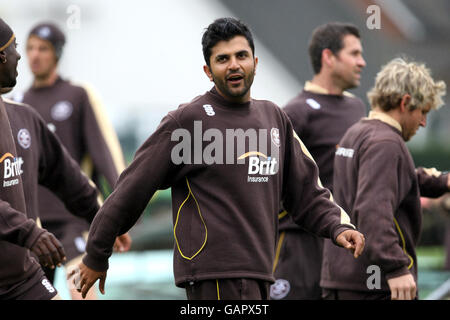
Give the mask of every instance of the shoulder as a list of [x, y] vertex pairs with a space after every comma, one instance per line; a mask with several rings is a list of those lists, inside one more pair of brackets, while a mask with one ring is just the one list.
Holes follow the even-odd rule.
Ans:
[[285, 110], [281, 108], [275, 103], [271, 101], [265, 100], [261, 100], [253, 99], [252, 102], [255, 107], [255, 109], [266, 114], [274, 120], [282, 121], [284, 123], [289, 122], [289, 117]]
[[34, 108], [27, 104], [20, 102], [15, 101], [7, 98], [2, 98], [8, 113], [18, 113], [32, 117], [40, 119], [40, 115], [38, 113]]
[[58, 90], [66, 92], [71, 94], [72, 95], [82, 95], [80, 96], [87, 95], [87, 93], [85, 87], [85, 85], [81, 83], [72, 81], [72, 80], [61, 79], [53, 86], [54, 90]]
[[284, 111], [289, 114], [290, 113], [294, 113], [299, 111], [305, 109], [306, 101], [308, 99], [305, 95], [305, 91], [303, 91], [290, 100], [288, 102], [283, 108]]
[[357, 108], [366, 109], [366, 106], [362, 99], [346, 91], [344, 92], [344, 96], [345, 98], [347, 103], [356, 107]]
[[353, 125], [348, 131], [345, 136], [352, 136], [357, 137], [363, 141], [362, 145], [364, 149], [371, 150], [378, 150], [388, 155], [401, 154], [405, 153], [405, 143], [400, 135], [390, 126], [378, 120], [370, 120], [366, 118]]

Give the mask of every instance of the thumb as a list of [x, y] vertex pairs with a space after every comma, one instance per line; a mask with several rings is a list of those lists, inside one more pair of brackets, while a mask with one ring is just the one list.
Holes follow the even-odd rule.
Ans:
[[352, 244], [348, 241], [345, 235], [345, 232], [344, 232], [340, 234], [337, 239], [338, 244], [347, 249], [348, 249], [352, 248]]

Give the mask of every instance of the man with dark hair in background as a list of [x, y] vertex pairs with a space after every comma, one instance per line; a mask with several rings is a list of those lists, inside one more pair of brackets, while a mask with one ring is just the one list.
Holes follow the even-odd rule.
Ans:
[[[0, 231], [0, 300], [9, 299], [32, 299], [47, 300], [60, 298], [56, 290], [47, 279], [38, 262], [30, 255], [30, 250], [38, 257], [41, 264], [53, 268], [60, 264], [65, 258], [65, 254], [61, 244], [52, 234], [38, 226], [35, 221], [26, 216], [26, 207], [20, 168], [20, 164], [12, 135], [8, 118], [3, 101], [0, 95]], [[18, 61], [21, 57], [16, 48], [16, 38], [11, 28], [0, 18], [0, 90], [14, 87], [16, 83]]]
[[[336, 244], [353, 251], [353, 256], [358, 257], [364, 247], [364, 238], [351, 224], [346, 213], [332, 201], [329, 191], [319, 185], [318, 170], [309, 153], [296, 135], [288, 118], [276, 105], [268, 101], [252, 99], [250, 93], [258, 60], [255, 56], [252, 34], [247, 26], [234, 18], [220, 18], [209, 25], [202, 37], [203, 50], [205, 61], [204, 72], [215, 85], [212, 89], [165, 116], [157, 129], [138, 150], [132, 163], [121, 175], [113, 192], [106, 200], [95, 219], [90, 230], [85, 257], [79, 266], [81, 291], [83, 295], [100, 278], [100, 291], [104, 292], [104, 286], [114, 238], [132, 227], [156, 190], [171, 187], [175, 243], [174, 254], [174, 272], [176, 286], [185, 287], [188, 299], [268, 299], [270, 283], [274, 281], [272, 272], [277, 226], [277, 211], [282, 201], [297, 223], [324, 237], [329, 237]], [[177, 144], [181, 137], [194, 136], [200, 125], [206, 133], [215, 135], [214, 153], [206, 142], [185, 140]], [[228, 142], [227, 133], [244, 131], [249, 135], [256, 130], [255, 139], [259, 138], [259, 144], [244, 137], [245, 148], [235, 148], [235, 140], [240, 140], [245, 133], [233, 135]]]
[[[49, 128], [58, 136], [71, 155], [101, 190], [103, 186], [100, 177], [104, 177], [112, 189], [121, 171], [125, 168], [125, 164], [119, 142], [98, 99], [90, 89], [75, 85], [68, 81], [61, 78], [58, 72], [58, 65], [65, 42], [65, 35], [54, 23], [38, 23], [30, 32], [27, 40], [26, 51], [30, 69], [34, 76], [34, 80], [32, 85], [20, 100], [36, 109], [47, 123]], [[86, 221], [70, 214], [59, 199], [45, 187], [39, 187], [39, 208], [43, 226], [53, 233], [63, 243], [67, 256], [67, 262], [64, 266], [69, 269], [74, 266], [80, 261], [85, 249], [85, 240], [90, 226]], [[131, 244], [129, 237], [127, 242], [121, 243], [121, 250], [128, 250]], [[53, 281], [54, 270], [46, 270], [47, 277]], [[75, 290], [71, 290], [72, 298], [78, 299], [79, 295]], [[95, 292], [91, 292], [90, 297], [95, 299]], [[127, 239], [125, 235], [122, 239]]]
[[[363, 58], [359, 31], [356, 26], [346, 23], [332, 22], [317, 27], [313, 32], [309, 45], [309, 54], [314, 73], [312, 80], [306, 82], [302, 91], [283, 108], [290, 119], [295, 131], [311, 153], [317, 164], [321, 181], [325, 187], [332, 191], [333, 181], [333, 168], [334, 156], [340, 139], [348, 128], [365, 115], [366, 111], [363, 101], [346, 91], [360, 85], [360, 73], [366, 64]], [[296, 224], [285, 211], [280, 213], [279, 238], [274, 269], [274, 273], [276, 280], [271, 289], [271, 299], [303, 299], [312, 300], [321, 299], [320, 272], [322, 261], [323, 239], [306, 231]]]

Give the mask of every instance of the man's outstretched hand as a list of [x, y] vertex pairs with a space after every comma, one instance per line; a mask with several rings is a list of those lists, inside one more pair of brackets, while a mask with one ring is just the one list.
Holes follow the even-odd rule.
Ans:
[[104, 290], [107, 271], [103, 271], [99, 272], [89, 268], [82, 261], [78, 266], [78, 267], [73, 270], [67, 275], [67, 279], [73, 278], [73, 283], [78, 292], [81, 292], [83, 300], [85, 298], [89, 290], [95, 283], [98, 279], [100, 280], [99, 285], [99, 289], [102, 294], [106, 292]]
[[355, 230], [345, 230], [337, 236], [336, 241], [339, 245], [346, 249], [351, 250], [355, 258], [359, 257], [363, 251], [365, 243], [365, 239], [363, 235], [359, 232]]

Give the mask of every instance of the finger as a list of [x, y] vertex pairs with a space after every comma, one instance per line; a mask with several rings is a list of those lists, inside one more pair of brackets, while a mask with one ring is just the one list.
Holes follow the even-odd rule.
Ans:
[[346, 236], [342, 236], [341, 238], [340, 236], [340, 244], [343, 248], [348, 249], [349, 249], [353, 246], [352, 245], [345, 237]]
[[362, 236], [358, 236], [360, 237], [357, 237], [356, 246], [354, 254], [354, 257], [357, 258], [362, 254], [364, 246], [364, 238]]
[[411, 300], [411, 290], [412, 289], [408, 288], [404, 290], [404, 299], [407, 300]]
[[398, 292], [398, 300], [405, 300], [405, 290], [403, 289], [399, 289]]
[[81, 291], [83, 299], [85, 299], [86, 296], [89, 290], [92, 286], [95, 283], [93, 282], [89, 282], [85, 283], [82, 287], [82, 291]]
[[65, 261], [66, 260], [66, 256], [65, 251], [62, 244], [57, 238], [53, 236], [51, 239], [58, 252], [59, 256], [61, 257], [61, 261]]
[[99, 287], [100, 292], [104, 295], [105, 294], [105, 290], [104, 289], [105, 285], [106, 275], [100, 278]]
[[394, 289], [391, 289], [391, 300], [398, 300], [398, 293], [396, 288], [392, 288]]
[[53, 262], [51, 258], [51, 256], [49, 252], [44, 239], [42, 239], [42, 240], [38, 245], [39, 248], [41, 252], [41, 254], [39, 257], [39, 258], [43, 265], [52, 268], [54, 268]]
[[416, 286], [413, 286], [413, 288], [411, 288], [411, 299], [415, 299], [416, 298], [417, 290]]
[[60, 242], [51, 234], [48, 235], [48, 239], [46, 242], [52, 257], [53, 264], [56, 266], [61, 266], [61, 263], [64, 256], [62, 253], [61, 248], [62, 246]]
[[114, 249], [116, 252], [120, 252], [123, 251], [123, 245], [121, 240], [118, 236], [114, 244]]
[[43, 252], [43, 255], [49, 266], [53, 269], [56, 265], [57, 264], [54, 257], [54, 250], [56, 250], [56, 249], [51, 242], [47, 236], [46, 235], [42, 237], [42, 239], [40, 247]]
[[66, 279], [68, 280], [73, 276], [74, 276], [77, 271], [78, 268], [75, 268], [73, 269], [67, 274]]
[[46, 262], [44, 261], [42, 255], [43, 257], [43, 254], [39, 247], [40, 246], [35, 245], [32, 249], [31, 251], [36, 255], [39, 260], [39, 262], [42, 266], [46, 266]]

